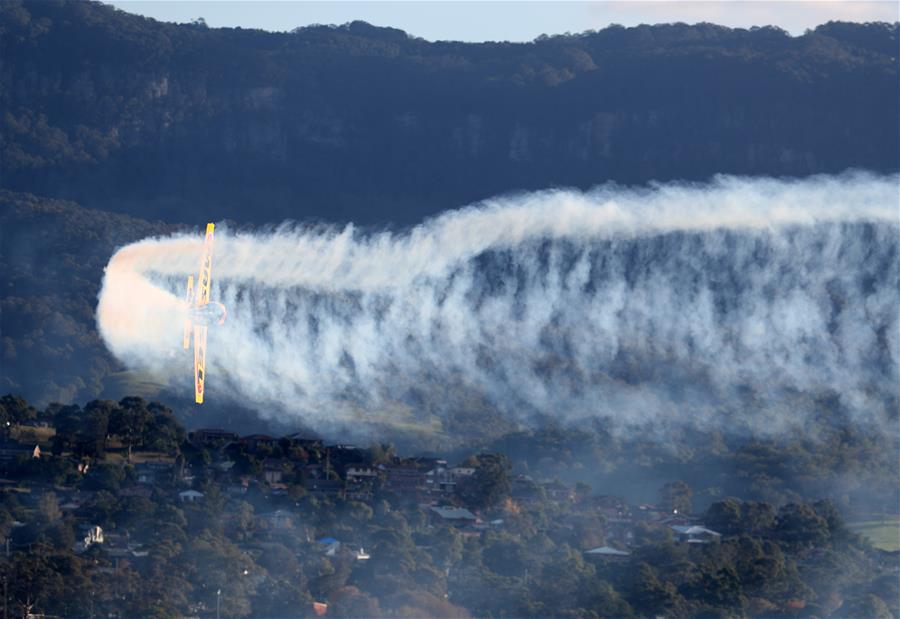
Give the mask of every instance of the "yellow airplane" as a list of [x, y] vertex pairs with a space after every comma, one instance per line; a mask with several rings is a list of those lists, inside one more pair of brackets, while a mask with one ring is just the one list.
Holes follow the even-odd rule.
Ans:
[[194, 361], [195, 401], [199, 404], [203, 403], [204, 391], [206, 350], [208, 326], [212, 324], [223, 324], [227, 313], [222, 303], [210, 302], [211, 277], [214, 224], [208, 222], [198, 278], [196, 295], [194, 289], [194, 275], [188, 276], [187, 293], [188, 315], [185, 320], [183, 342], [184, 350], [190, 347], [191, 332], [193, 328], [194, 342]]

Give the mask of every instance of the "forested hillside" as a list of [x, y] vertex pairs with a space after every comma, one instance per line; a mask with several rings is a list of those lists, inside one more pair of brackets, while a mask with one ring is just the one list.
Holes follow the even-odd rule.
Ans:
[[70, 402], [87, 394], [98, 395], [103, 392], [105, 377], [122, 369], [105, 348], [96, 330], [94, 311], [105, 265], [116, 248], [139, 239], [174, 230], [171, 226], [79, 207], [73, 203], [0, 190], [0, 334], [0, 391], [25, 394], [42, 402]]
[[[827, 463], [829, 452], [851, 467], [867, 470], [865, 481], [894, 484], [889, 453], [858, 434], [821, 446], [766, 441], [727, 451], [710, 439], [693, 456], [652, 445], [595, 443], [585, 464], [591, 484], [566, 482], [547, 474], [582, 468], [569, 457], [593, 441], [581, 432], [550, 431], [509, 442], [527, 454], [463, 450], [454, 458], [402, 455], [389, 443], [354, 448], [301, 433], [279, 437], [206, 429], [188, 433], [166, 405], [134, 397], [38, 410], [19, 398], [0, 396], [0, 431], [8, 457], [0, 462], [5, 488], [0, 494], [0, 530], [9, 545], [0, 567], [7, 578], [9, 608], [32, 606], [36, 616], [176, 619], [184, 616], [277, 619], [328, 617], [547, 618], [793, 618], [887, 619], [898, 614], [896, 517], [878, 510], [896, 505], [895, 491], [866, 500], [878, 487], [859, 482], [855, 490], [843, 486], [833, 500], [818, 493], [846, 471]], [[652, 471], [652, 490], [636, 503], [634, 485]], [[632, 481], [619, 486], [597, 472], [600, 467]], [[557, 463], [535, 467], [536, 457], [547, 449]]]
[[898, 169], [897, 24], [828, 24], [797, 38], [775, 28], [735, 30], [709, 24], [618, 27], [578, 35], [545, 37], [528, 44], [429, 42], [398, 30], [356, 22], [339, 27], [315, 26], [284, 33], [159, 23], [94, 2], [9, 2], [0, 3], [0, 220], [2, 224], [2, 390], [20, 393], [41, 404], [99, 397], [106, 379], [123, 369], [112, 360], [95, 331], [94, 309], [104, 266], [118, 245], [171, 230], [170, 223], [195, 225], [227, 218], [244, 223], [278, 223], [286, 219], [347, 221], [380, 226], [409, 224], [442, 210], [507, 191], [562, 185], [590, 186], [600, 182], [640, 183], [668, 179], [704, 179], [716, 173], [803, 175], [855, 167], [887, 171]]
[[717, 173], [800, 175], [859, 167], [882, 171], [898, 169], [897, 25], [830, 23], [796, 38], [777, 28], [731, 29], [709, 24], [618, 27], [575, 35], [543, 37], [529, 44], [428, 42], [401, 31], [357, 22], [338, 27], [316, 26], [283, 33], [160, 23], [92, 2], [9, 2], [0, 6], [0, 104], [3, 186], [151, 219], [193, 223], [215, 216], [255, 222], [313, 218], [374, 224], [411, 223], [444, 209], [507, 191], [562, 185], [586, 187], [609, 179], [628, 184], [670, 179], [705, 179]]

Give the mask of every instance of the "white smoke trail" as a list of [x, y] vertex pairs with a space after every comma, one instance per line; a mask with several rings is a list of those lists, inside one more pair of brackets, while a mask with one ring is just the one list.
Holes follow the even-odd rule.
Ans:
[[[446, 214], [403, 233], [363, 234], [349, 226], [343, 229], [284, 226], [268, 234], [217, 232], [212, 294], [229, 308], [229, 322], [210, 331], [207, 396], [235, 399], [275, 418], [298, 415], [321, 430], [352, 423], [360, 430], [387, 423], [451, 427], [455, 418], [484, 409], [518, 422], [548, 416], [566, 420], [606, 417], [624, 426], [681, 423], [741, 425], [755, 431], [777, 431], [807, 422], [822, 397], [838, 394], [842, 410], [860, 422], [879, 423], [896, 414], [898, 344], [898, 178], [859, 173], [791, 181], [721, 177], [706, 185], [667, 184], [639, 190], [605, 186], [590, 192], [552, 191], [501, 198]], [[108, 264], [98, 309], [98, 327], [110, 350], [126, 363], [190, 390], [190, 356], [180, 350], [184, 281], [197, 267], [202, 241], [200, 235], [145, 240], [120, 249]]]

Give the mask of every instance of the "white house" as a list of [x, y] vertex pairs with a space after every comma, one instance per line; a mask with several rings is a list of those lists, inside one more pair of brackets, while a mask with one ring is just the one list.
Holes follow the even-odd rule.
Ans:
[[442, 507], [436, 506], [430, 508], [433, 524], [440, 523], [456, 525], [476, 524], [477, 517], [467, 509], [456, 507]]
[[699, 525], [672, 525], [671, 528], [679, 541], [696, 544], [709, 543], [713, 541], [717, 541], [721, 536], [721, 534]]
[[182, 502], [193, 502], [203, 497], [203, 493], [196, 491], [191, 489], [191, 490], [182, 491], [178, 494], [179, 498]]
[[350, 481], [361, 481], [367, 478], [375, 478], [378, 476], [378, 472], [374, 468], [366, 467], [348, 467], [346, 474], [346, 478]]
[[631, 552], [624, 551], [608, 546], [601, 546], [584, 552], [585, 555], [592, 556], [615, 557], [623, 557], [630, 556]]

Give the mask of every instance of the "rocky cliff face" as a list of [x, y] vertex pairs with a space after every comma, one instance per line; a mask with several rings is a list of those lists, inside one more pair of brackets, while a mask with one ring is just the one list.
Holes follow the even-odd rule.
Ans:
[[130, 214], [184, 222], [213, 216], [258, 222], [307, 217], [368, 223], [410, 223], [447, 208], [506, 191], [560, 185], [585, 187], [611, 180], [629, 184], [671, 179], [705, 179], [717, 173], [800, 175], [859, 167], [885, 171], [898, 169], [897, 24], [828, 24], [797, 38], [773, 28], [734, 30], [706, 24], [607, 29], [578, 35], [543, 38], [529, 44], [430, 43], [395, 30], [357, 22], [340, 27], [315, 27], [282, 34], [157, 23], [95, 3], [8, 3], [2, 6], [3, 69], [0, 78], [3, 184], [10, 189], [36, 192]]

